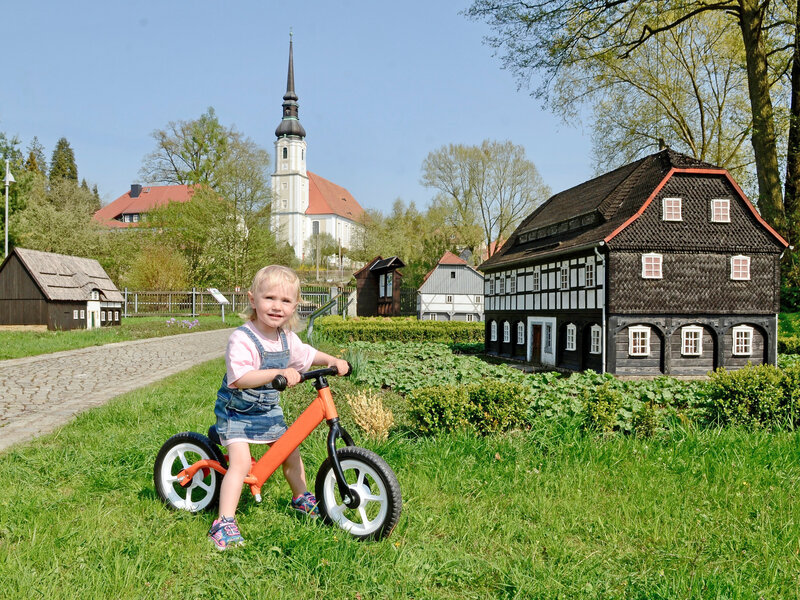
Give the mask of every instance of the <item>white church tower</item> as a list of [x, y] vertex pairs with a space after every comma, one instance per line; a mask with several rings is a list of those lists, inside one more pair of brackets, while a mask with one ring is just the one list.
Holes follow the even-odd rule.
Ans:
[[306, 164], [306, 133], [299, 120], [297, 96], [294, 89], [293, 48], [290, 34], [289, 58], [286, 93], [283, 97], [283, 117], [275, 132], [275, 168], [272, 177], [273, 200], [272, 205], [272, 229], [279, 239], [287, 241], [295, 251], [297, 257], [302, 258], [304, 243], [314, 232], [306, 230], [308, 220], [306, 215], [309, 205], [309, 185]]

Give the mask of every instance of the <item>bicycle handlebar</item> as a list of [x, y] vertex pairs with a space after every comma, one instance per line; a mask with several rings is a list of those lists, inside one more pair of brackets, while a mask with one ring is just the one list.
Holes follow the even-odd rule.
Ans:
[[[326, 367], [320, 369], [312, 370], [301, 374], [300, 383], [321, 377], [331, 375], [338, 375], [339, 373], [337, 368], [333, 367]], [[289, 383], [284, 376], [279, 374], [272, 381], [272, 388], [278, 391], [284, 391]], [[348, 371], [342, 375], [345, 376], [349, 376], [353, 370], [352, 366], [348, 361]]]

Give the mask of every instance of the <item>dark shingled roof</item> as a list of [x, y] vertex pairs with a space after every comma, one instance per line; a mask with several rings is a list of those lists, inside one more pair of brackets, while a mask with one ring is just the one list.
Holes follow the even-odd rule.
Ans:
[[665, 149], [554, 195], [538, 208], [521, 223], [501, 249], [478, 267], [484, 271], [505, 267], [511, 264], [558, 254], [571, 249], [598, 244], [635, 214], [672, 169], [714, 169], [724, 172], [720, 168], [669, 149]]

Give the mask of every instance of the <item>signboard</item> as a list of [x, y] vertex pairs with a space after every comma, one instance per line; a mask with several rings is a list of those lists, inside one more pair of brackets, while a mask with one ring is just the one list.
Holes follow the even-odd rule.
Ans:
[[207, 288], [208, 292], [211, 293], [215, 300], [220, 304], [229, 304], [229, 302], [221, 293], [218, 289], [214, 288]]

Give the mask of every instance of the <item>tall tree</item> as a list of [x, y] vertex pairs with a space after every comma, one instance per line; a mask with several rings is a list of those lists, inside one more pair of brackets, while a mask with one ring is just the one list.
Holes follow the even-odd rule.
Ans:
[[422, 184], [440, 191], [436, 201], [451, 207], [456, 227], [463, 227], [466, 232], [465, 237], [471, 237], [477, 225], [482, 233], [482, 242], [491, 256], [498, 240], [506, 239], [522, 219], [550, 195], [550, 189], [545, 185], [533, 163], [526, 158], [524, 148], [511, 143], [486, 140], [479, 146], [448, 145], [430, 153], [423, 163]]
[[229, 129], [220, 124], [212, 106], [197, 119], [189, 121], [172, 121], [163, 129], [155, 130], [152, 135], [156, 142], [156, 149], [145, 157], [140, 173], [144, 180], [155, 183], [159, 182], [169, 184], [205, 184], [216, 190], [219, 183], [219, 172], [224, 166], [232, 139], [238, 136], [233, 129]]
[[[748, 94], [753, 124], [751, 138], [755, 160], [759, 193], [758, 206], [764, 218], [782, 232], [787, 230], [779, 170], [775, 114], [770, 91], [777, 72], [782, 75], [791, 63], [785, 52], [793, 47], [795, 33], [793, 7], [762, 0], [682, 0], [666, 3], [637, 0], [537, 0], [529, 3], [510, 0], [475, 0], [465, 14], [473, 18], [487, 20], [497, 34], [488, 41], [493, 47], [504, 50], [504, 65], [516, 73], [522, 85], [528, 85], [534, 73], [544, 75], [535, 93], [546, 98], [551, 85], [565, 69], [595, 64], [598, 59], [606, 56], [625, 58], [657, 37], [704, 13], [717, 10], [738, 26], [744, 52]], [[793, 88], [800, 85], [800, 81], [792, 81]]]
[[24, 167], [28, 171], [41, 173], [41, 174], [46, 176], [47, 172], [47, 164], [45, 156], [44, 147], [39, 141], [37, 136], [34, 136], [27, 148], [27, 156]]
[[78, 172], [74, 152], [66, 138], [62, 137], [57, 142], [53, 152], [50, 165], [49, 174], [51, 182], [56, 182], [62, 179], [78, 182]]

